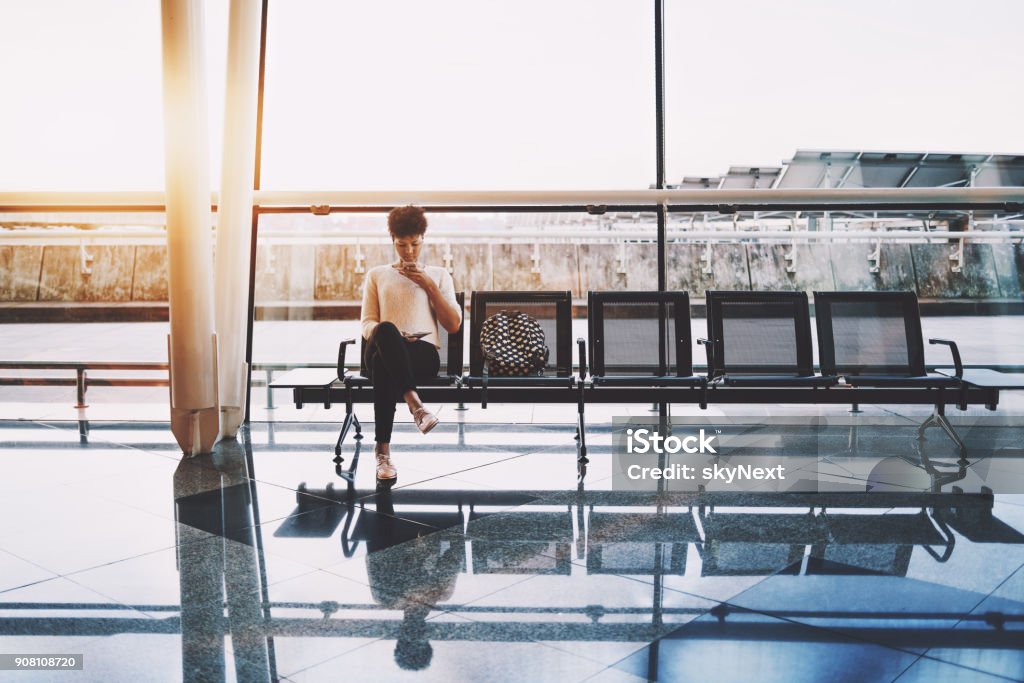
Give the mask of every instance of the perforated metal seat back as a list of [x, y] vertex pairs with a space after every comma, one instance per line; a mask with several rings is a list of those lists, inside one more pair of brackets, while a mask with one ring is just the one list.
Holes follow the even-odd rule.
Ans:
[[480, 330], [484, 320], [503, 310], [525, 313], [538, 321], [545, 335], [545, 342], [549, 350], [549, 357], [543, 373], [567, 376], [571, 370], [569, 351], [571, 328], [571, 294], [567, 292], [473, 292], [470, 367], [471, 375], [482, 374], [483, 355], [479, 345]]
[[922, 336], [916, 295], [912, 292], [817, 292], [814, 297], [819, 341], [819, 356], [823, 372], [851, 375], [896, 375], [917, 376], [925, 374]]
[[[658, 316], [660, 307], [655, 304], [618, 304], [605, 307], [604, 331], [605, 352], [604, 363], [604, 373], [611, 375], [655, 375], [670, 374], [674, 369], [675, 356], [668, 332], [670, 325], [661, 323]], [[662, 364], [659, 353], [659, 329], [663, 339], [666, 357]], [[672, 315], [672, 304], [666, 304], [666, 315], [670, 320]]]
[[439, 350], [440, 366], [438, 375], [448, 375], [449, 358], [450, 348], [450, 335], [444, 331], [439, 324], [441, 346]]
[[660, 376], [675, 375], [688, 376], [692, 374], [691, 342], [689, 331], [689, 307], [686, 293], [630, 292], [591, 292], [589, 299], [589, 324], [592, 372], [599, 376]]
[[838, 303], [832, 304], [832, 324], [836, 365], [845, 368], [898, 368], [909, 372], [909, 360], [906, 342], [906, 329], [901, 305], [894, 302], [860, 303]]
[[808, 306], [806, 294], [799, 292], [708, 292], [708, 329], [713, 342], [713, 358], [714, 374], [798, 375], [803, 376], [813, 374], [813, 366]]

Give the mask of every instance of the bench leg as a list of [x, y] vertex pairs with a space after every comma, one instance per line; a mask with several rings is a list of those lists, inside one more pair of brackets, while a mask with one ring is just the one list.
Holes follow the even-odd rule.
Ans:
[[346, 482], [348, 496], [353, 495], [355, 490], [355, 477], [360, 455], [361, 443], [356, 440], [349, 466], [347, 470], [343, 468], [339, 458], [335, 458], [335, 471], [337, 475]]
[[848, 433], [847, 453], [857, 453], [859, 450], [858, 425], [856, 422], [850, 425]]
[[349, 430], [355, 421], [358, 426], [358, 422], [355, 417], [354, 412], [347, 412], [343, 421], [334, 450], [335, 454], [334, 463], [339, 464], [344, 460], [341, 456], [341, 452], [342, 444]]
[[588, 464], [585, 436], [585, 406], [582, 386], [579, 391], [578, 406], [578, 420], [576, 428], [576, 436], [578, 452], [578, 464], [583, 465]]
[[939, 426], [954, 443], [958, 447], [960, 455], [962, 459], [966, 457], [967, 447], [945, 415], [944, 406], [940, 404], [935, 407], [935, 411], [919, 426], [918, 433], [919, 440], [925, 440], [925, 432], [930, 426], [935, 425]]

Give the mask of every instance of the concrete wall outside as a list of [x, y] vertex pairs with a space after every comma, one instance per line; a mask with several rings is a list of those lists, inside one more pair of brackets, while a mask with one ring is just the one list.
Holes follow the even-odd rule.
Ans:
[[77, 302], [127, 302], [131, 300], [132, 278], [134, 267], [134, 247], [129, 245], [95, 245], [86, 247], [85, 252], [92, 257], [88, 272], [82, 267], [82, 252], [78, 246], [44, 246], [39, 279], [38, 301]]
[[135, 247], [131, 301], [159, 302], [168, 300], [167, 257], [167, 251], [166, 246], [139, 245]]
[[[693, 299], [701, 299], [709, 289], [749, 289], [807, 291], [826, 289], [871, 291], [916, 290], [922, 299], [1020, 299], [1024, 290], [1024, 246], [980, 243], [965, 245], [962, 272], [953, 273], [950, 259], [952, 244], [881, 244], [877, 273], [871, 273], [868, 257], [875, 245], [866, 243], [798, 244], [717, 243], [710, 245], [710, 273], [704, 244], [668, 244], [668, 288], [688, 291]], [[484, 243], [452, 243], [448, 248], [457, 290], [569, 290], [579, 300], [590, 290], [650, 290], [656, 288], [657, 247], [651, 244]], [[92, 256], [91, 273], [84, 273], [79, 246], [0, 246], [0, 302], [104, 303], [163, 302], [167, 299], [166, 247], [142, 245], [86, 246], [86, 253]], [[390, 244], [266, 245], [257, 248], [256, 300], [258, 304], [331, 304], [359, 302], [366, 270], [395, 258]], [[431, 242], [425, 246], [424, 261], [444, 266], [445, 243]], [[793, 252], [795, 272], [787, 272], [786, 255]], [[539, 254], [539, 272], [535, 272], [535, 248]]]
[[0, 300], [16, 302], [37, 300], [43, 251], [43, 246], [0, 246]]

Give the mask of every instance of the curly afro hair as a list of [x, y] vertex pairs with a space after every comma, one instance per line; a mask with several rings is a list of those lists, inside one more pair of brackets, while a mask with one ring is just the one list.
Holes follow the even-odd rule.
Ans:
[[427, 227], [427, 219], [422, 208], [412, 205], [408, 205], [391, 210], [388, 215], [388, 228], [392, 238], [399, 238], [412, 237], [425, 234]]

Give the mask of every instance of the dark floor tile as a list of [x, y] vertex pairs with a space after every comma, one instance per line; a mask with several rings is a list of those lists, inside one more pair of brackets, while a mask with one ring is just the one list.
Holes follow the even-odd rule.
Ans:
[[[961, 683], [965, 682], [990, 683], [1001, 683], [1007, 680], [1021, 680], [1024, 669], [1017, 668], [1017, 676], [1006, 678], [986, 673], [973, 668], [946, 663], [925, 657], [918, 660], [898, 677], [893, 683]], [[1020, 658], [1016, 656], [1015, 661], [1020, 667]]]
[[831, 631], [807, 626], [756, 613], [730, 614], [723, 619], [710, 615], [700, 617], [614, 665], [618, 669], [645, 680], [668, 681], [696, 680], [733, 681], [782, 681], [789, 683], [831, 681], [855, 683], [893, 680], [916, 659], [914, 655], [847, 638]]
[[846, 567], [847, 572], [824, 576], [772, 576], [731, 599], [730, 604], [845, 634], [850, 637], [921, 654], [934, 645], [945, 641], [961, 617], [971, 611], [984, 596], [979, 594], [899, 577], [859, 573], [856, 568]]
[[956, 626], [953, 636], [944, 647], [934, 647], [927, 652], [928, 657], [950, 663], [1017, 680], [1024, 679], [1024, 653], [1020, 646], [1024, 633], [1024, 567], [1003, 583]]

